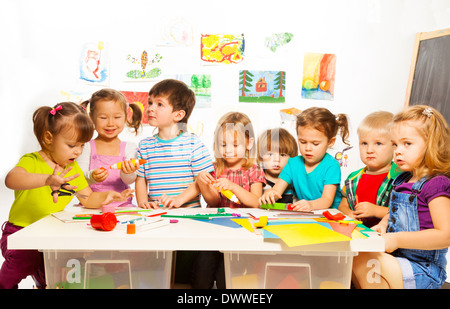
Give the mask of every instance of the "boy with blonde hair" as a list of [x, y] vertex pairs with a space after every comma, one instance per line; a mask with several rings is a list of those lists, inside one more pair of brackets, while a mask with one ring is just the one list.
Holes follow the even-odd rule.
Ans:
[[342, 189], [342, 199], [338, 209], [348, 216], [358, 220], [362, 220], [365, 225], [369, 227], [376, 225], [384, 216], [388, 211], [390, 193], [393, 179], [401, 172], [392, 161], [393, 157], [393, 146], [391, 140], [389, 129], [389, 125], [392, 121], [393, 117], [392, 113], [384, 111], [379, 111], [370, 114], [364, 118], [357, 131], [359, 138], [359, 148], [361, 161], [367, 166], [351, 173], [347, 178]]

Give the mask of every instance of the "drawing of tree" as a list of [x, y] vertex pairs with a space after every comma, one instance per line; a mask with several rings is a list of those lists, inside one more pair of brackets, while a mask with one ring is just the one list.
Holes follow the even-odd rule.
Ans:
[[210, 77], [209, 75], [197, 74], [193, 74], [191, 78], [191, 87], [195, 89], [206, 88], [210, 88], [211, 86], [211, 82]]
[[246, 70], [242, 70], [244, 71], [240, 71], [239, 81], [242, 86], [242, 97], [245, 97], [245, 91], [248, 91], [251, 90], [246, 87], [252, 87], [252, 83], [250, 83], [254, 80], [252, 78], [253, 76], [254, 75]]
[[276, 74], [276, 78], [274, 80], [274, 89], [276, 90], [280, 90], [279, 96], [280, 98], [283, 97], [283, 90], [285, 90], [285, 82], [286, 74], [284, 71], [280, 71]]

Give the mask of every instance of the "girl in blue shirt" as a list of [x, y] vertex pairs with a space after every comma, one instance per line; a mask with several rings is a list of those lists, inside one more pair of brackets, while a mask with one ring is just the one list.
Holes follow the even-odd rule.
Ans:
[[297, 128], [298, 144], [301, 155], [290, 159], [279, 176], [279, 178], [272, 189], [266, 190], [260, 200], [260, 204], [273, 204], [278, 200], [289, 185], [293, 185], [296, 195], [299, 200], [293, 204], [293, 209], [299, 211], [309, 211], [317, 209], [338, 208], [341, 198], [341, 194], [337, 189], [340, 183], [341, 173], [339, 163], [326, 151], [333, 146], [336, 140], [336, 134], [340, 134], [344, 143], [348, 145], [348, 137], [349, 133], [347, 116], [344, 114], [333, 115], [327, 108], [312, 107], [302, 112], [297, 119]]

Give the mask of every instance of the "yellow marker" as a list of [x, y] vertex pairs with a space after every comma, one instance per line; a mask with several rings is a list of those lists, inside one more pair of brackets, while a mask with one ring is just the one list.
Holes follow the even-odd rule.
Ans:
[[231, 201], [236, 203], [239, 204], [240, 204], [240, 202], [237, 197], [236, 197], [234, 193], [233, 193], [229, 190], [221, 190], [220, 192]]
[[268, 217], [266, 216], [261, 216], [259, 219], [259, 221], [254, 223], [253, 226], [256, 228], [262, 228], [266, 226], [267, 225]]
[[[134, 159], [130, 159], [130, 160], [134, 165], [138, 165], [136, 164], [137, 162], [141, 165], [146, 163], [147, 161], [143, 159], [138, 159], [140, 160]], [[124, 161], [120, 162], [119, 162], [110, 166], [109, 168], [112, 169], [121, 169], [122, 167], [122, 165]]]

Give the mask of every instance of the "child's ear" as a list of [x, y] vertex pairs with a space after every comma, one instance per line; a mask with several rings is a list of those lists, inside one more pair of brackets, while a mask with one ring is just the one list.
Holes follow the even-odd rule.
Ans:
[[53, 141], [53, 136], [50, 131], [45, 131], [45, 133], [43, 135], [43, 140], [46, 145], [51, 145]]
[[336, 141], [336, 137], [334, 137], [330, 139], [328, 143], [328, 148], [329, 148], [333, 147]]
[[181, 121], [184, 117], [186, 113], [184, 110], [177, 110], [179, 111], [174, 111], [175, 115], [174, 120], [177, 122]]

